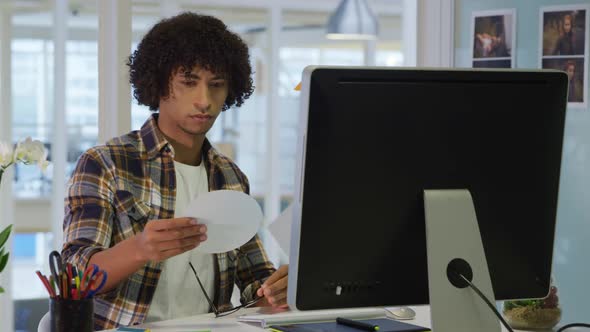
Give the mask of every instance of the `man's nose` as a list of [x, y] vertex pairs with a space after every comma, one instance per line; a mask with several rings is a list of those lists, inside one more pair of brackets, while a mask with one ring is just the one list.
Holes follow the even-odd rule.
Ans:
[[201, 111], [203, 110], [207, 110], [210, 108], [211, 104], [210, 92], [208, 86], [205, 84], [199, 84], [195, 96], [193, 100], [194, 107]]

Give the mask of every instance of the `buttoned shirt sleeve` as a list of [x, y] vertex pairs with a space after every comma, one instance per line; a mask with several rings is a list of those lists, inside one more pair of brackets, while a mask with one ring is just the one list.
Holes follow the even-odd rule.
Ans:
[[64, 244], [62, 250], [62, 255], [65, 261], [72, 263], [80, 269], [85, 269], [91, 256], [97, 252], [109, 248], [111, 241], [113, 222], [115, 216], [113, 205], [113, 192], [110, 185], [112, 177], [100, 159], [100, 155], [94, 150], [89, 150], [80, 157], [70, 180], [65, 201], [65, 213], [63, 226], [64, 234]]
[[238, 255], [239, 258], [237, 263], [236, 272], [236, 283], [241, 292], [240, 302], [245, 303], [254, 299], [257, 291], [265, 280], [273, 274], [276, 270], [268, 258], [258, 235], [253, 238], [240, 248], [240, 249], [244, 255]]

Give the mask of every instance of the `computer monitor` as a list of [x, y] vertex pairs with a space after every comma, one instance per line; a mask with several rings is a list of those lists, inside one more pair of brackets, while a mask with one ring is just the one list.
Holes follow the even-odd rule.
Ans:
[[434, 189], [467, 189], [472, 196], [490, 277], [496, 299], [542, 298], [549, 293], [567, 93], [567, 74], [555, 71], [412, 69], [364, 67], [316, 67], [305, 68], [302, 80], [300, 130], [289, 273], [289, 304], [298, 310], [429, 304], [424, 191]]

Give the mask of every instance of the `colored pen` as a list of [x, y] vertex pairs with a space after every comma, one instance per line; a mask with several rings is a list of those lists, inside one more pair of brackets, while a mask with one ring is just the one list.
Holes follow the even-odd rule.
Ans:
[[67, 276], [64, 272], [64, 274], [61, 274], [62, 290], [62, 296], [64, 299], [68, 299], [69, 295], [69, 291], [68, 280]]
[[54, 280], [53, 275], [50, 275], [48, 280], [49, 282], [49, 284], [54, 294], [57, 294], [57, 290], [55, 285], [55, 281]]
[[72, 298], [73, 300], [73, 297], [71, 291], [72, 291], [73, 273], [72, 265], [70, 263], [66, 263], [66, 278], [67, 282], [66, 284], [68, 291], [68, 296]]
[[37, 270], [36, 273], [37, 275], [48, 292], [50, 297], [53, 298], [55, 297], [53, 290], [50, 285], [49, 282], [45, 276], [41, 274], [41, 272]]
[[336, 320], [337, 323], [343, 325], [367, 331], [378, 331], [380, 326], [367, 323], [361, 321], [357, 321], [345, 318], [338, 317]]

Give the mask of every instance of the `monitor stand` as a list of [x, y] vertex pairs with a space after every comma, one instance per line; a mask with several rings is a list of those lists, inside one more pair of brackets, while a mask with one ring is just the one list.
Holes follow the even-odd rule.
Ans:
[[449, 267], [461, 270], [463, 275], [472, 274], [472, 283], [477, 286], [494, 304], [495, 300], [472, 198], [468, 190], [424, 190], [424, 201], [426, 228], [429, 294], [432, 330], [438, 332], [446, 332], [501, 331], [500, 324], [496, 316], [480, 297], [462, 280], [457, 280], [446, 275]]

